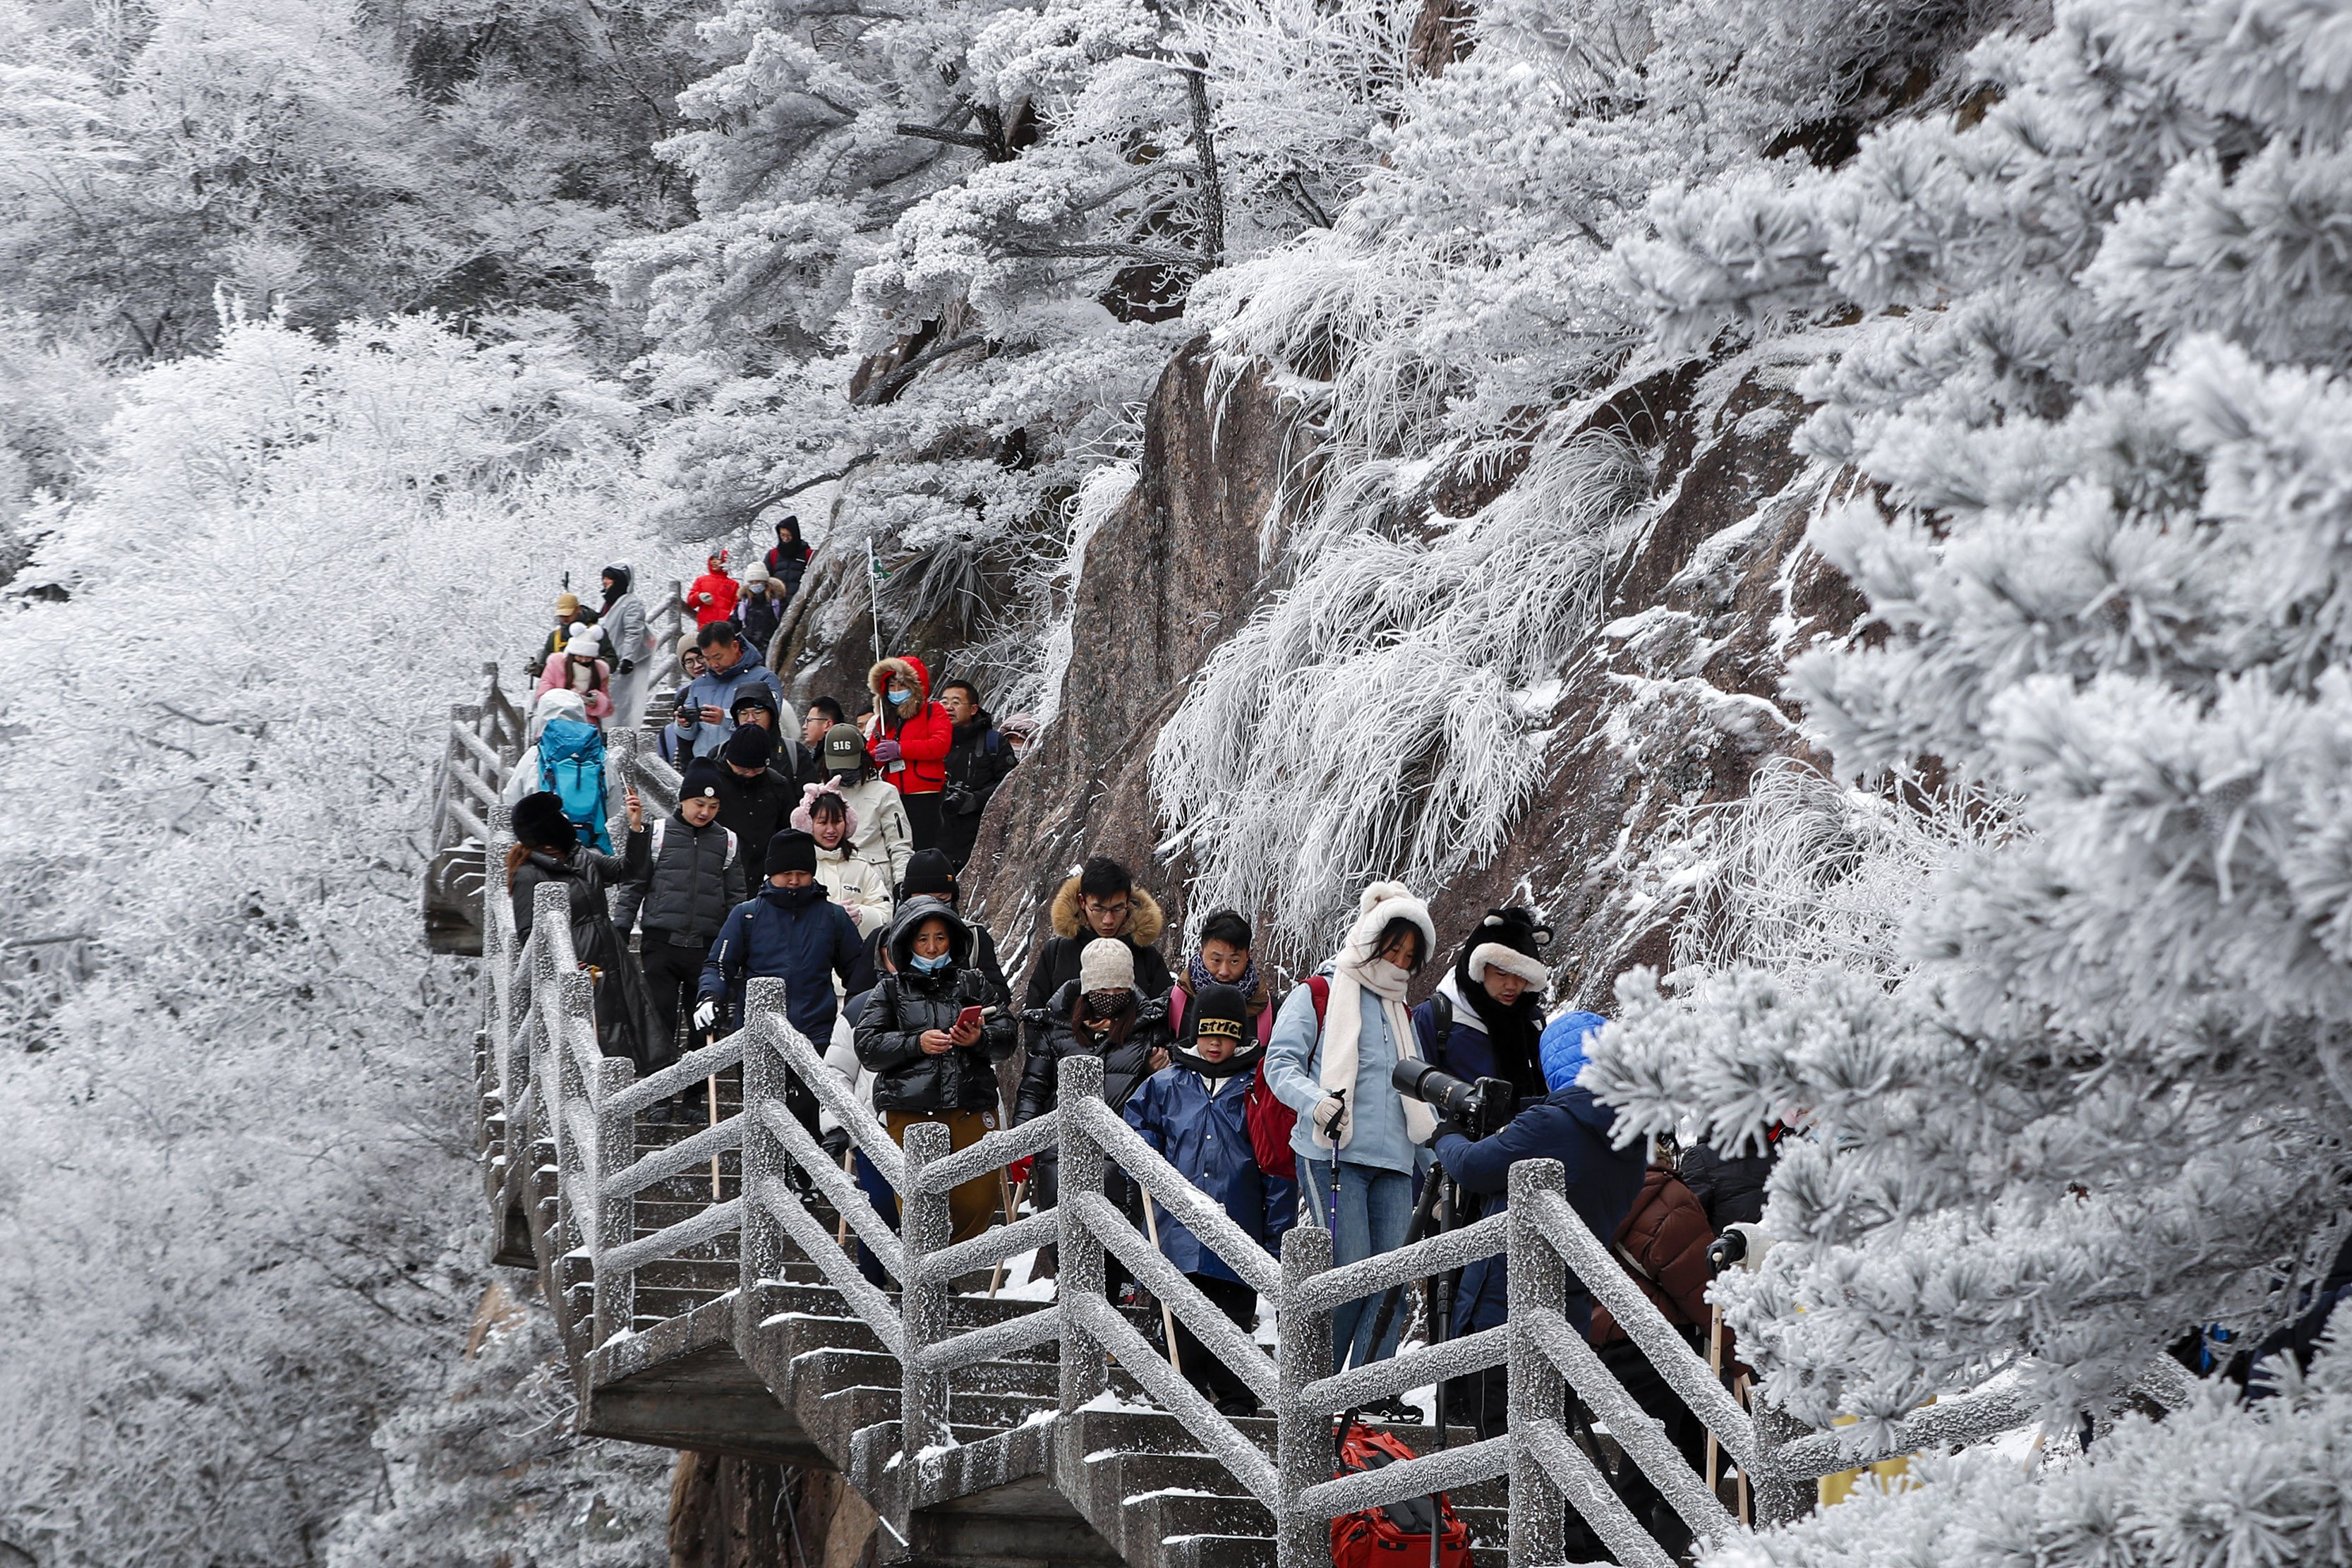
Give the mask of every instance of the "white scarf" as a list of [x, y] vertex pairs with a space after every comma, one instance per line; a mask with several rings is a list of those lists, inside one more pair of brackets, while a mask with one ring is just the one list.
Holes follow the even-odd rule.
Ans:
[[[1391, 1037], [1401, 1058], [1419, 1059], [1417, 1039], [1404, 999], [1411, 976], [1405, 969], [1360, 951], [1367, 943], [1352, 942], [1337, 956], [1332, 970], [1320, 1046], [1323, 1058], [1319, 1082], [1328, 1094], [1355, 1093], [1357, 1083], [1361, 1021], [1360, 994], [1366, 989], [1378, 997]], [[1434, 1115], [1424, 1103], [1399, 1096], [1404, 1110], [1408, 1141], [1416, 1145], [1427, 1142], [1434, 1131]], [[1350, 1102], [1339, 1123], [1337, 1146], [1344, 1149], [1352, 1140], [1356, 1106]], [[1318, 1148], [1331, 1149], [1335, 1144], [1310, 1119], [1310, 1136]]]

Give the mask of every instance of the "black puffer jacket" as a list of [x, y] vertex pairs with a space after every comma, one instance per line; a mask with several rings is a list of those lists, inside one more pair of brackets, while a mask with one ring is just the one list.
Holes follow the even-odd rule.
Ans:
[[[876, 1074], [873, 1100], [876, 1111], [997, 1110], [1001, 1102], [995, 1066], [1011, 1057], [1016, 1042], [1013, 1018], [1003, 1011], [983, 1022], [979, 1043], [935, 1056], [923, 1053], [919, 1041], [924, 1031], [951, 1032], [958, 1014], [966, 1006], [996, 1007], [999, 1001], [990, 982], [971, 963], [974, 944], [970, 927], [947, 905], [926, 899], [912, 901], [895, 917], [887, 941], [897, 973], [881, 975], [866, 1000], [855, 1029], [856, 1050], [861, 1066]], [[912, 951], [916, 932], [926, 920], [942, 918], [950, 923], [951, 965], [928, 975], [913, 968]]]
[[679, 945], [704, 945], [715, 937], [731, 909], [750, 897], [748, 874], [739, 841], [730, 851], [731, 831], [716, 820], [699, 829], [675, 815], [662, 824], [638, 914], [648, 940], [667, 939]]
[[1077, 981], [1072, 980], [1056, 991], [1049, 1006], [1050, 1017], [1041, 1044], [1032, 1045], [1018, 1089], [1014, 1124], [1021, 1124], [1055, 1107], [1061, 1058], [1079, 1053], [1104, 1057], [1104, 1100], [1116, 1111], [1122, 1109], [1138, 1086], [1151, 1074], [1150, 1051], [1171, 1046], [1165, 996], [1138, 999], [1136, 1015], [1125, 1039], [1105, 1052], [1093, 1039], [1079, 1037], [1072, 1019], [1079, 994]]

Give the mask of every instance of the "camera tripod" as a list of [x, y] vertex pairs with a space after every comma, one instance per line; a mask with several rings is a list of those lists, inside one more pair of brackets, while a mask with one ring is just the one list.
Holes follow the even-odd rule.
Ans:
[[[1408, 1247], [1431, 1237], [1450, 1232], [1458, 1221], [1461, 1195], [1458, 1184], [1446, 1174], [1442, 1163], [1433, 1163], [1423, 1178], [1421, 1194], [1402, 1243]], [[1428, 1341], [1433, 1348], [1448, 1336], [1462, 1268], [1442, 1270], [1424, 1284], [1429, 1314]], [[1401, 1303], [1404, 1285], [1402, 1280], [1385, 1290], [1374, 1319], [1369, 1344], [1376, 1348], [1383, 1340]], [[1436, 1454], [1445, 1451], [1450, 1436], [1445, 1409], [1447, 1381], [1440, 1377], [1434, 1387], [1433, 1417], [1436, 1431]], [[1428, 1498], [1431, 1568], [1438, 1568], [1444, 1520], [1437, 1494]], [[1340, 1415], [1333, 1429], [1334, 1463], [1343, 1453], [1348, 1435], [1356, 1426], [1362, 1406], [1355, 1405]], [[1335, 1198], [1338, 1181], [1338, 1152], [1335, 1148], [1333, 1168]]]

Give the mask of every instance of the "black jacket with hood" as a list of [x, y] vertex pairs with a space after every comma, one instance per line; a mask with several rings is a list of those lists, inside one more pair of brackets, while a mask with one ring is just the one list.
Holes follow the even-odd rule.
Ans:
[[[1058, 991], [1077, 979], [1084, 948], [1097, 936], [1085, 922], [1077, 876], [1067, 878], [1055, 898], [1050, 912], [1055, 935], [1038, 948], [1024, 987], [1024, 1011], [1048, 1007]], [[1164, 997], [1174, 983], [1169, 966], [1155, 945], [1165, 928], [1165, 915], [1150, 895], [1139, 887], [1132, 890], [1130, 913], [1121, 937], [1134, 952], [1136, 990], [1146, 999]], [[1025, 1042], [1034, 1054], [1045, 1044], [1045, 1030], [1032, 1028], [1024, 1030]]]
[[1074, 1054], [1097, 1055], [1104, 1058], [1104, 1100], [1115, 1112], [1122, 1110], [1137, 1087], [1153, 1073], [1150, 1053], [1172, 1046], [1165, 995], [1137, 998], [1135, 1014], [1124, 1039], [1109, 1045], [1079, 1036], [1074, 1017], [1079, 995], [1078, 982], [1073, 978], [1055, 993], [1050, 1005], [1051, 1021], [1042, 1043], [1031, 1046], [1018, 1088], [1014, 1124], [1019, 1126], [1057, 1104], [1060, 1059]]
[[[867, 996], [855, 1030], [855, 1047], [861, 1066], [876, 1074], [872, 1100], [877, 1112], [949, 1110], [995, 1112], [1001, 1104], [996, 1066], [1011, 1057], [1016, 1041], [1013, 1018], [1002, 1011], [982, 1024], [979, 1042], [935, 1056], [922, 1052], [919, 1037], [926, 1031], [951, 1032], [959, 1013], [967, 1006], [995, 1007], [999, 1002], [992, 986], [973, 963], [974, 942], [970, 928], [953, 909], [935, 899], [919, 898], [899, 908], [893, 920], [887, 942], [897, 972], [881, 975]], [[942, 971], [926, 974], [913, 965], [913, 942], [924, 921], [938, 918], [949, 922], [950, 965]]]

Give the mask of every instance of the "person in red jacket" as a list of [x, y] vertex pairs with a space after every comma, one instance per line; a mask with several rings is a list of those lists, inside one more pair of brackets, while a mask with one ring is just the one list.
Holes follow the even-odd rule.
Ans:
[[735, 610], [740, 586], [726, 571], [727, 553], [722, 550], [708, 557], [706, 574], [695, 580], [688, 595], [688, 604], [695, 612], [698, 627], [730, 618]]
[[899, 789], [916, 851], [940, 847], [942, 830], [942, 798], [946, 779], [945, 760], [953, 743], [953, 721], [944, 706], [930, 698], [930, 679], [924, 662], [910, 654], [887, 658], [873, 667], [868, 677], [876, 708], [866, 733], [868, 750], [883, 776]]

